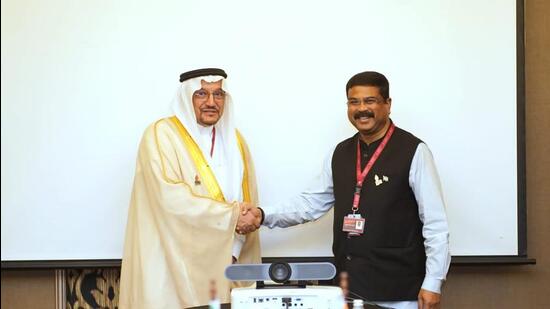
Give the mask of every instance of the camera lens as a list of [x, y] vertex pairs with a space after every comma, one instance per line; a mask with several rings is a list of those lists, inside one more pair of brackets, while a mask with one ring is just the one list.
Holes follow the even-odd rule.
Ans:
[[289, 280], [291, 276], [292, 273], [291, 268], [288, 263], [281, 262], [277, 262], [272, 264], [269, 269], [269, 275], [272, 281], [276, 282], [277, 283], [283, 283]]

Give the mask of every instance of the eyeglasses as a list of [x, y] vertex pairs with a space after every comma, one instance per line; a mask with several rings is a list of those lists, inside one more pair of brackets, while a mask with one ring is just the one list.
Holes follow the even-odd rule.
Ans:
[[348, 105], [357, 106], [361, 105], [361, 101], [362, 102], [367, 105], [371, 105], [376, 103], [380, 103], [384, 101], [385, 100], [375, 97], [369, 97], [361, 99], [354, 98], [350, 98], [346, 101]]
[[211, 93], [206, 90], [202, 89], [198, 89], [200, 90], [195, 91], [193, 95], [196, 98], [200, 100], [206, 100], [212, 95], [214, 100], [216, 101], [220, 101], [224, 99], [226, 94], [225, 91], [224, 91], [220, 89], [216, 90]]

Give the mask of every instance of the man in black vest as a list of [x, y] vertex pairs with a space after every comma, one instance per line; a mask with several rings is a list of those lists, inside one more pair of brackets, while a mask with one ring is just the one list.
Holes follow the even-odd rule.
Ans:
[[441, 286], [446, 277], [450, 262], [448, 227], [439, 179], [432, 156], [426, 144], [410, 133], [396, 127], [389, 117], [392, 101], [389, 95], [389, 83], [385, 76], [376, 72], [363, 72], [351, 77], [346, 86], [349, 121], [357, 128], [358, 133], [338, 144], [325, 164], [324, 169], [313, 186], [296, 197], [275, 207], [254, 210], [263, 213], [263, 225], [270, 227], [286, 227], [318, 219], [334, 206], [333, 239], [333, 251], [338, 271], [347, 271], [349, 297], [363, 299], [385, 307], [402, 309], [439, 308], [440, 302]]

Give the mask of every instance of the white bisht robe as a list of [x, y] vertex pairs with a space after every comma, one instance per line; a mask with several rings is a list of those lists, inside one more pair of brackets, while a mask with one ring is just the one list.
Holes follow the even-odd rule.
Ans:
[[[209, 303], [209, 281], [215, 280], [219, 297], [222, 303], [230, 302], [231, 283], [224, 276], [225, 268], [232, 263], [232, 250], [239, 211], [238, 202], [228, 203], [199, 147], [176, 117], [158, 120], [145, 131], [139, 150], [132, 196], [128, 218], [124, 251], [122, 263], [119, 308], [145, 309], [182, 308], [205, 305]], [[253, 166], [247, 146], [239, 133], [235, 131], [243, 159], [244, 171], [242, 187], [244, 200], [257, 204], [257, 191]], [[240, 264], [261, 263], [258, 231], [248, 234], [238, 260]]]

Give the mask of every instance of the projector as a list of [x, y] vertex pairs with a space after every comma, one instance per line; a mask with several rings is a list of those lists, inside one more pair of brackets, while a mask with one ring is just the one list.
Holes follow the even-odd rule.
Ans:
[[[270, 264], [237, 264], [226, 267], [225, 275], [228, 279], [234, 281], [257, 281], [257, 286], [248, 288], [234, 288], [231, 293], [231, 309], [265, 309], [278, 308], [329, 309], [342, 309], [345, 303], [343, 292], [339, 287], [325, 286], [307, 286], [305, 281], [316, 280], [330, 280], [336, 275], [336, 268], [330, 263], [291, 263], [278, 262]], [[277, 284], [264, 284], [268, 280]], [[298, 283], [290, 283], [295, 280]]]
[[234, 309], [268, 309], [275, 308], [279, 309], [284, 308], [322, 309], [343, 309], [345, 303], [342, 291], [339, 287], [317, 286], [307, 286], [303, 288], [271, 288], [267, 289], [243, 288], [236, 288], [231, 291], [231, 307]]

